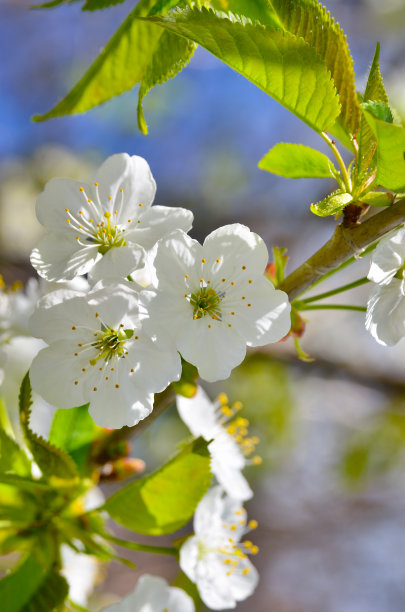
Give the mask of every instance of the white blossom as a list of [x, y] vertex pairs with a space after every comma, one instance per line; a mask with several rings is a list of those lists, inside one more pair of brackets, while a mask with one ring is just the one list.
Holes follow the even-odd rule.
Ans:
[[[387, 236], [380, 241], [372, 255], [370, 269], [368, 275], [368, 279], [380, 285], [387, 285], [396, 276], [403, 281], [405, 265], [405, 228], [403, 228]], [[403, 287], [402, 290], [405, 294]]]
[[208, 447], [211, 457], [211, 471], [229, 496], [244, 501], [252, 497], [253, 493], [247, 481], [240, 471], [249, 463], [259, 463], [260, 459], [257, 455], [251, 461], [247, 458], [254, 450], [258, 441], [257, 437], [248, 437], [248, 420], [235, 415], [242, 406], [238, 401], [230, 408], [226, 395], [222, 393], [215, 402], [211, 402], [204, 390], [199, 386], [196, 395], [192, 398], [177, 396], [177, 407], [180, 416], [195, 437], [202, 436], [207, 441], [211, 440]]
[[89, 412], [99, 426], [116, 428], [133, 425], [148, 415], [153, 407], [153, 393], [163, 391], [170, 382], [179, 378], [181, 373], [181, 364], [179, 355], [173, 348], [161, 346], [147, 335], [142, 326], [142, 314], [139, 308], [139, 295], [134, 283], [126, 283], [107, 285], [100, 283], [88, 293], [57, 291], [43, 297], [31, 319], [32, 332], [50, 345], [39, 352], [30, 369], [31, 386], [49, 402], [59, 408], [69, 408], [90, 402]]
[[103, 612], [194, 612], [195, 609], [193, 601], [189, 595], [179, 588], [169, 586], [163, 578], [146, 574], [140, 578], [134, 591], [119, 602], [115, 604], [103, 609]]
[[290, 307], [286, 293], [274, 288], [263, 274], [268, 261], [268, 252], [263, 240], [244, 225], [232, 224], [220, 228], [211, 233], [201, 245], [182, 231], [176, 231], [158, 242], [154, 262], [156, 272], [155, 289], [142, 293], [148, 300], [149, 320], [145, 321], [145, 326], [161, 341], [174, 341], [183, 358], [196, 366], [201, 377], [209, 381], [227, 378], [234, 367], [244, 359], [247, 346], [260, 346], [280, 340], [290, 330]]
[[404, 278], [405, 270], [405, 229], [401, 229], [382, 239], [373, 253], [368, 278], [376, 284], [370, 295], [368, 302], [365, 322], [366, 328], [377, 342], [385, 346], [391, 346], [395, 344], [405, 336], [405, 282]]
[[47, 231], [31, 254], [31, 263], [40, 275], [48, 280], [65, 280], [90, 272], [94, 281], [110, 278], [118, 280], [146, 266], [145, 252], [151, 249], [159, 238], [177, 228], [188, 231], [192, 223], [192, 213], [182, 208], [151, 206], [156, 190], [156, 185], [147, 162], [142, 157], [117, 154], [108, 158], [98, 170], [93, 185], [82, 184], [72, 179], [55, 178], [49, 181], [37, 201], [36, 211], [38, 219]]
[[239, 501], [224, 495], [222, 487], [216, 485], [206, 494], [197, 507], [194, 518], [194, 527], [195, 535], [187, 539], [180, 550], [180, 567], [197, 586], [203, 602], [210, 608], [216, 610], [234, 608], [237, 602], [244, 600], [252, 594], [258, 582], [258, 573], [248, 558], [248, 554], [256, 554], [259, 548], [249, 541], [240, 542], [241, 537], [258, 524], [253, 520], [247, 524], [246, 513]]

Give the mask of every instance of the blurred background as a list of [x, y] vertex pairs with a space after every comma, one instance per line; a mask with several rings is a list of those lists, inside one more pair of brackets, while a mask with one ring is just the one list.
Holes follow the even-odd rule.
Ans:
[[[192, 236], [199, 239], [221, 224], [240, 221], [259, 233], [269, 246], [286, 246], [290, 259], [288, 271], [300, 264], [330, 237], [336, 221], [313, 217], [308, 206], [336, 187], [327, 180], [286, 180], [258, 170], [257, 162], [278, 141], [303, 143], [325, 151], [324, 144], [311, 130], [253, 86], [200, 48], [188, 67], [176, 79], [151, 91], [144, 104], [150, 135], [142, 136], [136, 125], [136, 89], [84, 115], [33, 123], [30, 116], [49, 110], [79, 78], [136, 2], [131, 1], [100, 12], [81, 12], [79, 3], [50, 10], [29, 11], [29, 0], [1, 0], [0, 7], [0, 272], [8, 283], [34, 275], [27, 258], [42, 231], [33, 214], [36, 196], [51, 177], [60, 176], [88, 180], [107, 155], [123, 151], [147, 158], [158, 185], [156, 203], [188, 207], [196, 216]], [[241, 400], [253, 433], [261, 437], [259, 451], [264, 463], [247, 471], [256, 495], [248, 505], [249, 516], [260, 522], [252, 538], [261, 548], [255, 560], [262, 577], [256, 593], [237, 610], [265, 612], [402, 612], [405, 608], [405, 485], [403, 475], [405, 464], [405, 342], [393, 348], [380, 347], [365, 331], [363, 313], [318, 311], [307, 313], [307, 328], [301, 344], [315, 360], [307, 364], [297, 359], [291, 339], [252, 354], [223, 384], [205, 386], [211, 397], [225, 390], [232, 401]], [[363, 89], [377, 40], [381, 42], [381, 70], [393, 107], [405, 118], [405, 1], [399, 0], [329, 0], [326, 5], [345, 30], [354, 59], [358, 90]], [[148, 471], [167, 459], [187, 432], [172, 408], [134, 444], [134, 455], [146, 461]], [[144, 572], [161, 573], [174, 580], [178, 569], [173, 561], [135, 555], [138, 571], [112, 565], [92, 601], [93, 610], [105, 599], [104, 593], [122, 595], [132, 590], [138, 576]], [[367, 275], [368, 262], [362, 260], [321, 287], [327, 289]], [[344, 302], [365, 305], [369, 289], [367, 285], [344, 296]]]

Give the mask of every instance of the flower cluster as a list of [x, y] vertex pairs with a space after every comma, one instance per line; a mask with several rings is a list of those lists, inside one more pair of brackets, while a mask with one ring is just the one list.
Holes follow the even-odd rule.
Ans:
[[393, 234], [382, 239], [373, 253], [368, 278], [377, 285], [371, 293], [367, 304], [366, 327], [376, 341], [385, 346], [392, 346], [405, 336], [405, 229], [403, 228]]
[[274, 288], [264, 275], [269, 256], [263, 240], [245, 226], [238, 224], [224, 226], [211, 233], [202, 245], [188, 236], [192, 221], [192, 213], [184, 209], [152, 205], [156, 186], [146, 161], [140, 157], [117, 154], [107, 159], [97, 172], [93, 185], [81, 184], [73, 180], [53, 179], [46, 186], [37, 203], [37, 216], [47, 232], [32, 253], [31, 262], [41, 277], [59, 283], [86, 275], [90, 284], [89, 290], [59, 289], [42, 297], [31, 320], [31, 332], [48, 344], [34, 360], [30, 372], [32, 385], [49, 403], [66, 408], [90, 402], [90, 412], [97, 424], [114, 428], [135, 424], [152, 411], [154, 395], [181, 377], [181, 357], [198, 368], [200, 376], [208, 381], [227, 378], [233, 368], [243, 360], [248, 346], [260, 346], [280, 340], [290, 329], [290, 306], [286, 294]]

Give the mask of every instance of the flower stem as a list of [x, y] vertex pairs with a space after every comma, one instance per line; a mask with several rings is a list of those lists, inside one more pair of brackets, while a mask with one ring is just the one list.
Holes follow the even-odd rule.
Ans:
[[362, 278], [358, 280], [344, 285], [335, 289], [310, 297], [298, 302], [301, 304], [307, 304], [318, 301], [322, 299], [325, 299], [332, 296], [345, 291], [355, 288], [371, 281], [366, 277]]
[[297, 310], [301, 311], [306, 310], [329, 310], [329, 309], [358, 311], [361, 312], [366, 312], [367, 308], [362, 306], [347, 305], [339, 304], [329, 304], [325, 305], [317, 304], [310, 304], [308, 305], [299, 301], [295, 306]]
[[343, 179], [346, 190], [350, 194], [352, 190], [351, 180], [344, 162], [341, 156], [339, 151], [336, 146], [335, 142], [329, 138], [326, 132], [319, 132], [324, 141], [326, 142], [333, 152], [339, 166]]
[[109, 541], [117, 545], [129, 549], [144, 552], [159, 554], [164, 554], [168, 555], [177, 556], [179, 551], [176, 548], [172, 547], [159, 546], [143, 544], [131, 541], [127, 541], [113, 536], [109, 534], [103, 533], [103, 537]]

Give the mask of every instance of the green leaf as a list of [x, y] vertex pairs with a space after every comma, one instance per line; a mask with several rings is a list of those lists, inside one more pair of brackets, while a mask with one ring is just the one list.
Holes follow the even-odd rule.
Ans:
[[207, 443], [202, 438], [198, 438], [179, 453], [171, 460], [154, 473], [124, 487], [109, 498], [103, 507], [115, 521], [137, 532], [152, 535], [158, 535], [173, 532], [185, 525], [191, 518], [199, 501], [209, 488], [211, 480], [209, 453], [207, 449]]
[[393, 123], [393, 116], [391, 111], [388, 105], [383, 102], [379, 101], [368, 101], [370, 102], [365, 102], [361, 105], [363, 109], [369, 111], [374, 117], [383, 121], [387, 123]]
[[90, 463], [91, 454], [93, 449], [94, 442], [105, 435], [105, 431], [94, 423], [88, 412], [88, 404], [82, 406], [70, 409], [60, 409], [56, 411], [53, 419], [49, 436], [50, 443], [70, 455], [82, 475], [87, 473], [93, 469]]
[[342, 192], [339, 189], [331, 194], [321, 201], [315, 204], [311, 204], [311, 210], [315, 215], [323, 217], [336, 214], [340, 212], [347, 204], [351, 202], [353, 198], [352, 198], [351, 194]]
[[345, 132], [351, 134], [356, 134], [359, 128], [361, 114], [356, 92], [354, 75], [353, 62], [346, 38], [341, 28], [322, 4], [316, 0], [271, 0], [271, 4], [283, 24], [284, 28], [298, 37], [302, 37], [317, 53], [324, 61], [331, 74], [339, 96], [341, 107], [338, 124], [338, 129], [332, 127], [331, 132], [340, 137], [338, 133]]
[[376, 118], [373, 114], [365, 110], [364, 115], [374, 134], [377, 140], [377, 168], [376, 183], [386, 188], [396, 192], [401, 192], [405, 190], [405, 128], [399, 125], [392, 124]]
[[[228, 13], [246, 17], [253, 21], [258, 21], [264, 25], [273, 25], [278, 19], [273, 7], [269, 3], [262, 0], [249, 0], [248, 2], [245, 0], [212, 0], [210, 3], [211, 8]], [[280, 27], [283, 25], [279, 22]]]
[[359, 200], [363, 203], [369, 204], [369, 205], [381, 207], [382, 206], [391, 206], [394, 200], [394, 196], [388, 192], [382, 192], [372, 191], [360, 197]]
[[272, 148], [262, 159], [258, 165], [259, 168], [288, 178], [335, 178], [338, 173], [333, 164], [326, 155], [307, 146], [297, 144], [285, 143], [279, 143]]
[[340, 108], [338, 97], [329, 73], [323, 61], [315, 51], [300, 38], [279, 29], [254, 24], [245, 19], [205, 9], [189, 9], [177, 11], [165, 16], [157, 16], [146, 18], [148, 22], [156, 23], [174, 33], [192, 40], [205, 48], [267, 93], [315, 130], [322, 131], [330, 128], [339, 114]]
[[31, 465], [25, 453], [12, 438], [7, 435], [3, 429], [0, 429], [0, 473], [13, 472], [21, 476], [27, 476], [31, 474]]
[[[49, 569], [52, 565], [54, 560], [51, 547], [48, 541], [43, 539], [38, 541], [36, 546], [31, 550], [30, 555], [21, 562], [17, 566], [13, 571], [0, 580], [0, 593], [1, 609], [5, 612], [21, 612], [28, 609], [26, 607], [41, 588], [47, 576]], [[37, 608], [37, 612], [44, 612], [44, 607], [41, 611]]]
[[[357, 97], [354, 79], [353, 60], [343, 31], [323, 5], [315, 0], [271, 0], [272, 5], [284, 26], [291, 33], [302, 37], [320, 56], [325, 62], [330, 72], [336, 87], [342, 107], [339, 117], [339, 122], [346, 132], [350, 134], [356, 134], [360, 124], [360, 109]], [[332, 128], [331, 132], [337, 131]]]
[[71, 458], [60, 450], [52, 446], [41, 437], [34, 433], [30, 428], [29, 423], [32, 401], [31, 396], [32, 392], [28, 372], [24, 378], [21, 385], [19, 399], [20, 417], [21, 425], [26, 441], [27, 445], [40, 469], [43, 475], [48, 478], [53, 477], [69, 480], [78, 478], [78, 474], [75, 466]]
[[49, 442], [62, 450], [70, 453], [84, 445], [91, 443], [105, 431], [96, 425], [88, 412], [88, 404], [70, 409], [60, 409], [56, 411], [53, 419], [49, 436]]
[[[375, 53], [369, 74], [363, 98], [363, 108], [371, 101], [373, 105], [379, 102], [383, 103], [388, 108], [389, 102], [380, 71], [379, 62], [380, 48], [380, 44], [377, 43]], [[361, 178], [367, 169], [372, 163], [373, 158], [376, 148], [376, 139], [373, 132], [364, 116], [361, 116], [360, 129], [358, 140], [359, 148], [357, 176]], [[372, 106], [369, 110], [374, 114]], [[383, 118], [376, 114], [377, 118]]]
[[82, 8], [83, 11], [89, 11], [100, 10], [117, 4], [121, 4], [126, 0], [86, 0]]
[[53, 117], [84, 112], [101, 103], [132, 88], [137, 83], [141, 81], [154, 50], [162, 34], [161, 30], [154, 25], [136, 20], [136, 17], [148, 14], [150, 9], [156, 3], [149, 0], [141, 0], [115, 33], [106, 46], [86, 73], [65, 98], [60, 101], [53, 109], [43, 115], [37, 115], [32, 118], [36, 121], [42, 121]]
[[138, 96], [138, 101], [137, 116], [139, 129], [145, 134], [147, 134], [147, 126], [144, 117], [142, 106], [143, 99], [146, 95], [153, 87], [166, 81], [174, 77], [187, 65], [195, 51], [196, 45], [190, 41], [175, 35], [169, 32], [163, 32], [154, 51], [151, 55], [149, 63], [142, 78]]
[[43, 612], [47, 610], [51, 611], [62, 604], [68, 596], [69, 592], [69, 586], [65, 578], [56, 571], [51, 569], [46, 576], [40, 587], [26, 605], [22, 608], [21, 612]]
[[177, 394], [185, 397], [190, 398], [194, 397], [197, 392], [197, 380], [199, 375], [197, 368], [193, 365], [182, 359], [182, 374], [180, 380], [172, 383], [172, 387]]
[[[143, 92], [139, 104], [151, 87], [176, 75], [190, 59], [192, 43], [184, 44], [174, 43], [175, 36], [163, 42], [160, 48], [165, 54], [169, 49], [169, 57], [159, 57], [155, 55], [162, 37], [161, 29], [152, 24], [137, 20], [137, 17], [153, 14], [158, 10], [165, 12], [178, 3], [171, 0], [162, 1], [150, 0], [141, 0], [115, 33], [106, 46], [82, 78], [67, 95], [55, 107], [45, 114], [33, 116], [34, 121], [40, 121], [68, 114], [82, 113], [130, 89], [140, 81]], [[141, 115], [140, 124], [146, 130], [144, 122]], [[186, 49], [185, 55], [181, 56], [181, 49]], [[174, 64], [168, 64], [171, 57]]]

